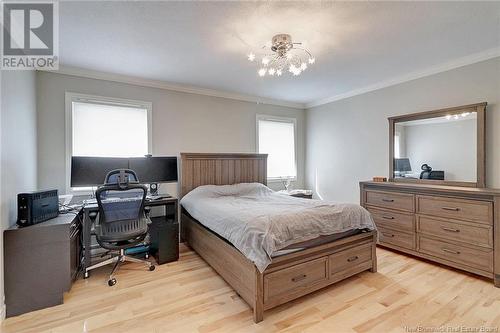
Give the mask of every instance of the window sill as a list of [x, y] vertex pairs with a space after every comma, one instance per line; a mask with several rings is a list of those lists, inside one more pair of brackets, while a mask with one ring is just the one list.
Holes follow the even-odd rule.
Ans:
[[297, 180], [297, 178], [295, 177], [291, 178], [268, 178], [267, 181], [269, 183], [281, 183], [286, 181], [289, 180], [292, 182], [296, 182]]
[[92, 188], [81, 188], [83, 189], [71, 188], [67, 189], [67, 193], [65, 194], [69, 194], [75, 196], [93, 196], [95, 192], [95, 188], [96, 189], [98, 188], [96, 187]]

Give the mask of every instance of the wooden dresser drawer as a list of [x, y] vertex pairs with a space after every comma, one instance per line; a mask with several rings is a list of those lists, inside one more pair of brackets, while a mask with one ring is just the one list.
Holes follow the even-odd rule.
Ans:
[[350, 269], [354, 268], [363, 263], [370, 262], [372, 258], [372, 244], [367, 244], [356, 248], [349, 249], [333, 254], [329, 256], [329, 264], [330, 276], [338, 274]]
[[381, 207], [399, 210], [403, 211], [414, 212], [414, 194], [408, 194], [390, 192], [376, 191], [367, 190], [366, 193], [366, 204]]
[[422, 236], [419, 239], [419, 248], [420, 252], [435, 256], [447, 260], [472, 267], [490, 272], [493, 270], [493, 254], [492, 250], [486, 249], [467, 247], [464, 246], [433, 239]]
[[492, 248], [493, 244], [493, 237], [492, 228], [493, 227], [477, 223], [463, 222], [440, 218], [432, 218], [424, 216], [417, 216], [418, 232], [440, 238], [449, 239], [453, 241], [458, 241], [468, 243], [474, 245]]
[[390, 228], [398, 230], [412, 233], [415, 231], [414, 216], [413, 214], [402, 213], [394, 211], [384, 210], [369, 207], [368, 210], [371, 214], [374, 221], [377, 227]]
[[310, 288], [313, 284], [323, 282], [328, 279], [328, 257], [325, 256], [311, 261], [300, 264], [275, 272], [264, 275], [264, 304], [274, 298], [278, 298], [292, 292], [298, 292], [301, 288], [305, 289]]
[[422, 214], [453, 218], [461, 220], [466, 220], [475, 221], [480, 223], [491, 224], [493, 223], [493, 206], [491, 202], [478, 201], [474, 200], [460, 199], [430, 196], [417, 196], [417, 212]]
[[379, 242], [382, 245], [386, 244], [393, 245], [404, 248], [408, 249], [415, 250], [416, 248], [415, 234], [406, 233], [399, 231], [383, 228], [378, 228]]

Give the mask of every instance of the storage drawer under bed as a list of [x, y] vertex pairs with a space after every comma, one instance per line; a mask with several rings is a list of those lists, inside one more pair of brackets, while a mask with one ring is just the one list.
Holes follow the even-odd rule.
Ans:
[[275, 303], [279, 303], [279, 300], [288, 298], [292, 294], [304, 294], [312, 290], [321, 288], [342, 278], [350, 276], [372, 267], [373, 243], [367, 243], [322, 256], [319, 258], [264, 275], [264, 304]]
[[274, 298], [278, 298], [284, 296], [293, 291], [296, 292], [300, 289], [308, 289], [312, 284], [320, 283], [328, 279], [328, 259], [326, 256], [311, 261], [295, 265], [282, 270], [267, 274], [264, 277], [264, 304]]
[[329, 255], [329, 267], [330, 277], [333, 277], [344, 274], [343, 273], [352, 269], [356, 269], [360, 265], [364, 263], [371, 262], [372, 258], [372, 244], [370, 243], [361, 246], [349, 249], [336, 253]]

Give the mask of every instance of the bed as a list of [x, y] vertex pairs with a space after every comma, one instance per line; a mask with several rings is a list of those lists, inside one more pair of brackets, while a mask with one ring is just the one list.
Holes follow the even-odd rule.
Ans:
[[[264, 311], [270, 309], [366, 270], [376, 271], [376, 257], [375, 253], [376, 231], [370, 230], [369, 223], [359, 215], [349, 213], [352, 226], [336, 229], [335, 235], [328, 235], [320, 228], [317, 234], [301, 234], [292, 242], [285, 240], [280, 242], [274, 237], [272, 242], [261, 240], [263, 233], [259, 230], [253, 234], [247, 229], [237, 232], [237, 228], [231, 230], [231, 222], [236, 226], [245, 218], [248, 225], [254, 219], [258, 219], [260, 215], [244, 214], [226, 208], [232, 205], [241, 209], [241, 202], [226, 198], [229, 193], [222, 193], [221, 199], [200, 201], [199, 210], [193, 197], [225, 191], [231, 191], [235, 188], [249, 188], [265, 192], [254, 196], [246, 196], [244, 202], [251, 206], [245, 208], [265, 206], [265, 201], [256, 204], [252, 202], [263, 196], [274, 203], [266, 208], [273, 206], [286, 205], [289, 200], [296, 200], [297, 205], [312, 208], [322, 202], [295, 198], [266, 192], [266, 188], [255, 183], [266, 185], [267, 175], [267, 154], [213, 154], [181, 153], [181, 194], [185, 207], [181, 206], [181, 238], [211, 266], [249, 305], [253, 310], [253, 318], [256, 323], [263, 320]], [[248, 248], [252, 249], [252, 241], [238, 242], [242, 235], [247, 235], [250, 240], [257, 238], [265, 244], [266, 253], [249, 254]], [[354, 207], [343, 207], [341, 211], [359, 211]], [[215, 201], [226, 202], [226, 206], [214, 205]], [[225, 228], [216, 229], [223, 220]], [[220, 185], [242, 184], [237, 186], [220, 186]], [[294, 217], [300, 219], [301, 215], [297, 213]], [[291, 216], [283, 224], [289, 223]], [[263, 224], [263, 220], [253, 226]], [[274, 214], [278, 219], [281, 214]], [[235, 238], [230, 237], [235, 232]], [[231, 232], [224, 232], [229, 228]]]

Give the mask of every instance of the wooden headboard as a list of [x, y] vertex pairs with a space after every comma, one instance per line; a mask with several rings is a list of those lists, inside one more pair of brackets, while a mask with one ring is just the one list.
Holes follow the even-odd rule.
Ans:
[[181, 197], [198, 186], [205, 185], [225, 185], [249, 182], [257, 182], [267, 185], [267, 154], [226, 153], [181, 153]]

